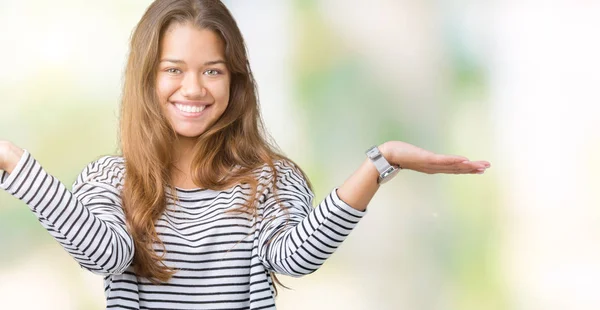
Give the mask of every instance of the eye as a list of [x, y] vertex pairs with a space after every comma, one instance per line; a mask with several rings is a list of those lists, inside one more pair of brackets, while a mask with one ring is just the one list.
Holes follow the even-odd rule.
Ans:
[[181, 70], [176, 68], [168, 68], [164, 71], [170, 74], [180, 74], [181, 72]]
[[204, 74], [207, 75], [211, 76], [215, 76], [221, 73], [220, 71], [212, 69], [209, 69], [205, 71]]

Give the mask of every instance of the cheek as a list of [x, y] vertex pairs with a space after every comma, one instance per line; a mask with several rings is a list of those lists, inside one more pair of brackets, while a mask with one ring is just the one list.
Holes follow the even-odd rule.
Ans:
[[215, 99], [216, 99], [226, 104], [228, 104], [230, 95], [230, 85], [229, 81], [225, 81], [227, 82], [221, 83], [215, 89], [214, 93]]
[[167, 100], [176, 89], [176, 86], [173, 80], [162, 78], [158, 78], [156, 84], [156, 89], [157, 95], [161, 103], [165, 103]]

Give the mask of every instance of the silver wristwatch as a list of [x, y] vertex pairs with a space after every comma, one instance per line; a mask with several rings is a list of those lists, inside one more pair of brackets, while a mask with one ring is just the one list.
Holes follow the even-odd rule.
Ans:
[[367, 157], [372, 161], [379, 173], [378, 182], [379, 184], [383, 184], [393, 178], [402, 168], [398, 166], [394, 166], [390, 165], [388, 161], [384, 158], [377, 146], [373, 146], [366, 151]]

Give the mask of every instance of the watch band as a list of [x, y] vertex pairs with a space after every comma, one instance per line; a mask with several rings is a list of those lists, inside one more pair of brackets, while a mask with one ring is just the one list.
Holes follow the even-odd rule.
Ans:
[[402, 167], [390, 165], [388, 161], [384, 158], [377, 146], [373, 146], [367, 150], [366, 153], [367, 156], [375, 166], [379, 173], [378, 183], [382, 184], [388, 181], [394, 177], [399, 171]]

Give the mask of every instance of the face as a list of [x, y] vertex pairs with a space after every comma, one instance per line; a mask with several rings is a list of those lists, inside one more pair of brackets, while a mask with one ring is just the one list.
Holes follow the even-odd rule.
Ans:
[[218, 35], [209, 30], [197, 28], [189, 24], [172, 24], [163, 36], [160, 54], [160, 60], [156, 81], [157, 93], [165, 115], [179, 136], [189, 138], [198, 137], [214, 124], [224, 112], [229, 102], [230, 75], [225, 62], [224, 51], [224, 44]]

